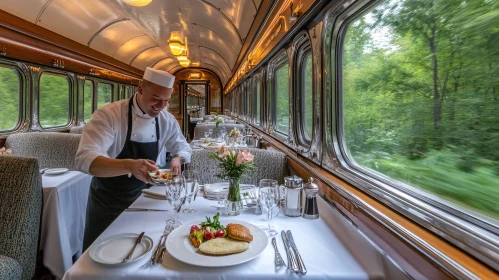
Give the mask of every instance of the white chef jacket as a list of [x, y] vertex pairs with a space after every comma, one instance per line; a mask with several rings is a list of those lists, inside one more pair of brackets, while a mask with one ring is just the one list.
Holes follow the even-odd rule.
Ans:
[[[112, 158], [116, 158], [121, 152], [124, 146], [126, 140], [128, 121], [128, 109], [129, 99], [125, 99], [103, 106], [94, 112], [90, 121], [84, 128], [78, 150], [76, 154], [76, 168], [83, 172], [88, 173], [91, 164], [96, 157], [101, 156]], [[179, 155], [183, 157], [186, 163], [190, 163], [191, 153], [191, 149], [181, 132], [180, 127], [174, 116], [165, 110], [162, 110], [158, 116], [160, 136], [158, 156], [164, 147], [172, 156]], [[151, 142], [156, 142], [156, 134], [155, 119], [140, 110], [136, 102], [137, 93], [133, 96], [132, 117], [132, 124], [131, 140], [144, 143]]]

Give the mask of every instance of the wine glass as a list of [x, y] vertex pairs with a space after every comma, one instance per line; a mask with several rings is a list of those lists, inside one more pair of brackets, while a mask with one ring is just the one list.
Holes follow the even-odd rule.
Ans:
[[222, 127], [220, 130], [221, 136], [223, 141], [225, 142], [226, 134], [227, 136], [227, 131], [225, 127]]
[[198, 191], [198, 187], [199, 185], [196, 178], [194, 170], [186, 170], [182, 173], [183, 175], [185, 180], [186, 188], [186, 192], [188, 204], [188, 208], [183, 210], [183, 213], [196, 213], [197, 211], [196, 209], [192, 208], [191, 209], [191, 204], [193, 197]]
[[204, 133], [205, 139], [207, 139], [208, 141], [210, 134], [209, 130], [205, 130]]
[[209, 137], [212, 138], [213, 133], [213, 129], [210, 128], [209, 131]]
[[172, 228], [176, 228], [182, 225], [178, 220], [178, 213], [181, 207], [184, 203], [186, 199], [186, 187], [185, 180], [183, 175], [172, 175], [172, 177], [167, 183], [165, 187], [166, 200], [170, 203], [172, 212], [172, 218], [167, 221], [167, 227]]
[[263, 210], [264, 209], [267, 210], [268, 229], [266, 230], [267, 236], [271, 237], [276, 235], [277, 231], [273, 227], [271, 224], [272, 214], [272, 209], [277, 206], [279, 199], [279, 191], [277, 181], [273, 180], [262, 180], [260, 183], [259, 196], [259, 200]]

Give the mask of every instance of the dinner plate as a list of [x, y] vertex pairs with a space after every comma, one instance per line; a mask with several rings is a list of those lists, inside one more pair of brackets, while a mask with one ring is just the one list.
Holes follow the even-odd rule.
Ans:
[[[153, 182], [158, 183], [165, 183], [170, 179], [163, 179], [159, 176], [156, 175], [156, 171], [151, 171], [153, 172], [148, 172]], [[176, 174], [175, 171], [173, 171], [169, 169], [158, 169], [157, 172], [158, 170], [161, 174], [165, 173], [174, 175]]]
[[246, 226], [250, 231], [253, 236], [253, 241], [249, 244], [249, 248], [243, 252], [229, 255], [217, 256], [206, 255], [200, 252], [199, 249], [194, 247], [189, 240], [189, 234], [191, 225], [184, 225], [174, 230], [168, 235], [166, 243], [166, 249], [175, 259], [188, 264], [205, 267], [223, 267], [237, 265], [252, 260], [260, 255], [268, 245], [268, 238], [265, 232], [258, 227], [252, 224], [237, 220], [225, 220], [221, 219], [221, 224], [226, 225], [230, 223], [237, 223]]
[[153, 247], [153, 241], [148, 235], [144, 235], [141, 242], [136, 247], [129, 261], [123, 264], [122, 261], [130, 252], [139, 234], [133, 233], [123, 233], [121, 234], [113, 235], [105, 238], [93, 244], [90, 248], [89, 255], [92, 260], [100, 264], [108, 266], [121, 266], [136, 262], [144, 257]]
[[57, 175], [62, 174], [70, 170], [66, 168], [51, 168], [53, 169], [49, 169], [45, 170], [44, 174], [51, 175]]

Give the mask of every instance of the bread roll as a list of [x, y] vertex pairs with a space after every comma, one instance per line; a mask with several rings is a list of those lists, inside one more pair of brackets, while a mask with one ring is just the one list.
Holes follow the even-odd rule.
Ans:
[[215, 238], [203, 243], [199, 246], [200, 251], [206, 254], [215, 255], [226, 255], [230, 254], [239, 253], [245, 251], [249, 248], [249, 244], [247, 242], [239, 241], [228, 238]]
[[228, 224], [226, 230], [227, 228], [227, 235], [231, 238], [237, 240], [243, 241], [250, 242], [253, 240], [253, 236], [251, 234], [250, 230], [246, 227], [240, 224]]

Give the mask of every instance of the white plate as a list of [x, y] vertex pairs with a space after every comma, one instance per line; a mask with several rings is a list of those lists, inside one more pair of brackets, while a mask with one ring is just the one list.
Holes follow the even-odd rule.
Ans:
[[128, 255], [134, 244], [139, 234], [131, 233], [124, 233], [107, 237], [93, 244], [90, 248], [89, 255], [91, 259], [98, 263], [108, 266], [118, 266], [130, 264], [144, 257], [153, 247], [153, 240], [145, 234], [143, 237], [141, 243], [138, 244], [134, 251], [130, 260], [126, 263], [121, 263], [124, 258]]
[[236, 220], [220, 220], [221, 224], [226, 225], [230, 223], [237, 223], [246, 226], [250, 231], [253, 236], [253, 241], [249, 244], [249, 248], [243, 252], [229, 255], [219, 256], [213, 256], [202, 254], [199, 250], [192, 245], [188, 237], [191, 225], [184, 225], [171, 232], [167, 237], [166, 246], [167, 251], [176, 259], [182, 262], [196, 266], [211, 267], [222, 267], [231, 266], [247, 262], [259, 256], [268, 245], [268, 238], [265, 232], [256, 226], [248, 223]]
[[[152, 172], [148, 172], [153, 182], [158, 183], [165, 183], [169, 180], [167, 179], [163, 179], [159, 176], [156, 175], [156, 171]], [[158, 169], [157, 172], [158, 170], [161, 174], [165, 173], [174, 175], [176, 174], [175, 171], [169, 170], [171, 169]]]
[[49, 169], [45, 170], [44, 174], [51, 175], [57, 175], [62, 174], [70, 170], [66, 168], [51, 168], [53, 169]]

